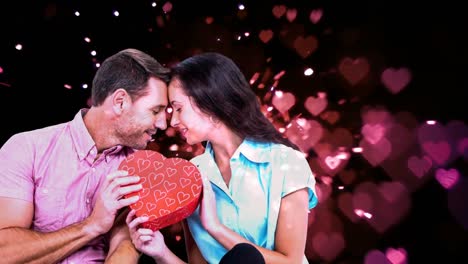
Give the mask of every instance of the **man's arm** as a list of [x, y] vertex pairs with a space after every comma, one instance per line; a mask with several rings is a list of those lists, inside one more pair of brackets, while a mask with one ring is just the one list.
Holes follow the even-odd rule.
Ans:
[[90, 216], [80, 223], [73, 224], [57, 231], [48, 233], [42, 233], [29, 230], [31, 225], [34, 212], [34, 207], [32, 203], [17, 199], [0, 197], [0, 238], [0, 260], [9, 263], [54, 263], [64, 258], [77, 250], [99, 235], [109, 232], [115, 220], [118, 210], [138, 201], [139, 197], [135, 196], [128, 198], [124, 198], [126, 194], [135, 192], [141, 190], [141, 184], [134, 185], [139, 181], [139, 177], [129, 176], [127, 171], [116, 171], [107, 176], [99, 192], [97, 201]]
[[109, 252], [107, 257], [105, 263], [109, 264], [116, 263], [138, 263], [139, 258], [140, 254], [133, 245], [127, 225], [125, 221], [129, 210], [127, 208], [121, 212], [117, 218], [114, 226], [111, 231], [110, 238]]
[[57, 262], [69, 255], [83, 246], [98, 235], [86, 220], [80, 223], [69, 226], [56, 232], [42, 233], [30, 230], [34, 209], [33, 204], [22, 200], [9, 198], [0, 197], [0, 208], [2, 208], [2, 216], [0, 219], [0, 256], [1, 262], [8, 263], [52, 263]]

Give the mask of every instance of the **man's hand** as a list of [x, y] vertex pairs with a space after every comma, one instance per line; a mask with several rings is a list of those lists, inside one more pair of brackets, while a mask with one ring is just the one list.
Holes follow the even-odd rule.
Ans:
[[139, 200], [139, 196], [133, 196], [129, 198], [124, 198], [124, 196], [138, 191], [142, 189], [142, 184], [137, 184], [141, 178], [138, 176], [129, 176], [127, 171], [120, 170], [112, 173], [107, 176], [100, 189], [93, 211], [87, 220], [91, 223], [92, 231], [98, 235], [106, 233], [110, 230], [113, 225], [119, 209], [131, 205]]

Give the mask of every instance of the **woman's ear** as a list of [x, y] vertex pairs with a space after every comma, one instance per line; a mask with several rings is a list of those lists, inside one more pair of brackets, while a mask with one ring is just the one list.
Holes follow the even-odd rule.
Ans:
[[209, 118], [210, 122], [217, 128], [220, 126], [221, 122], [218, 118], [215, 117], [210, 115]]

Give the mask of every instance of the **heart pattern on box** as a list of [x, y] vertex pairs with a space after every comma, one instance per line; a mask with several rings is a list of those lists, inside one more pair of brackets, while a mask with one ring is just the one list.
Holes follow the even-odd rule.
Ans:
[[136, 211], [136, 216], [149, 216], [149, 221], [141, 225], [145, 228], [149, 228], [153, 230], [157, 230], [178, 222], [189, 216], [196, 208], [199, 202], [202, 186], [201, 176], [197, 167], [189, 161], [181, 158], [168, 158], [157, 152], [150, 150], [141, 150], [129, 155], [120, 165], [119, 170], [127, 170], [130, 175], [137, 175], [141, 177], [140, 182], [144, 188], [138, 192], [124, 196], [127, 198], [137, 195], [141, 196], [139, 201], [129, 206]]

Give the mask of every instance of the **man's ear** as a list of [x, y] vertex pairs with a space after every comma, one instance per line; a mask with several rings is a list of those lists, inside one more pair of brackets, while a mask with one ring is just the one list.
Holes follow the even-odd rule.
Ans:
[[111, 95], [112, 97], [112, 106], [115, 113], [119, 115], [122, 113], [125, 108], [127, 108], [131, 100], [130, 101], [130, 97], [126, 90], [125, 90], [121, 88], [114, 91], [115, 92]]

